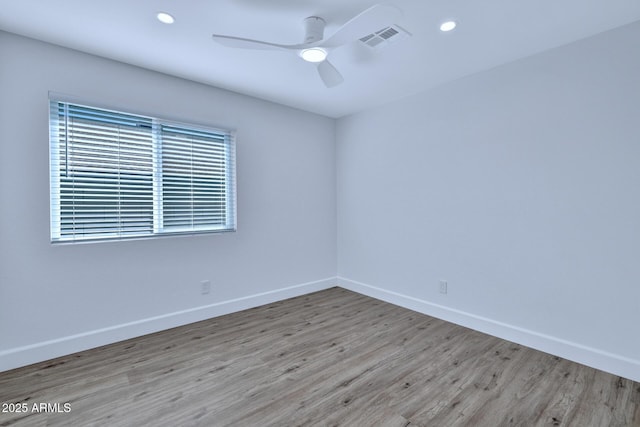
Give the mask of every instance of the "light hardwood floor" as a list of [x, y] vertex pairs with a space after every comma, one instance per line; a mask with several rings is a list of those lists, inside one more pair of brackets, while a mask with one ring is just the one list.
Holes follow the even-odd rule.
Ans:
[[[0, 413], [0, 426], [391, 426], [588, 426], [640, 426], [640, 384], [537, 351], [338, 288], [328, 290], [67, 356], [0, 374], [0, 403], [28, 403], [28, 413]], [[70, 413], [31, 413], [32, 404], [41, 403], [70, 403]]]

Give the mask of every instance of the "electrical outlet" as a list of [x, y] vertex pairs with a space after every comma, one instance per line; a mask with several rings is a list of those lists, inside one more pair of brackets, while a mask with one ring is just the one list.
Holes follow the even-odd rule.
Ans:
[[447, 294], [448, 290], [448, 285], [447, 281], [443, 280], [440, 280], [439, 285], [439, 292], [442, 294]]
[[211, 281], [209, 280], [205, 280], [201, 281], [201, 294], [204, 295], [209, 294], [211, 290]]

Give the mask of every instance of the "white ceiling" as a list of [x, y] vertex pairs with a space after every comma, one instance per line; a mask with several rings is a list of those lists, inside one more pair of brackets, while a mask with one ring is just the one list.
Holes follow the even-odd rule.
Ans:
[[[640, 19], [640, 0], [390, 0], [381, 3], [395, 5], [403, 11], [403, 18], [397, 23], [413, 35], [375, 52], [357, 41], [330, 52], [330, 60], [346, 78], [342, 85], [329, 89], [322, 84], [313, 65], [288, 52], [242, 50], [225, 47], [211, 41], [212, 32], [287, 44], [303, 42], [304, 30], [301, 21], [308, 16], [321, 16], [327, 21], [325, 35], [329, 35], [357, 13], [375, 4], [374, 0], [0, 0], [0, 29], [272, 101], [332, 117], [339, 117], [422, 91], [455, 79], [636, 21]], [[460, 22], [458, 28], [450, 33], [441, 33], [437, 27], [447, 18]], [[170, 12], [177, 20], [173, 25], [162, 24], [155, 17], [158, 11]]]

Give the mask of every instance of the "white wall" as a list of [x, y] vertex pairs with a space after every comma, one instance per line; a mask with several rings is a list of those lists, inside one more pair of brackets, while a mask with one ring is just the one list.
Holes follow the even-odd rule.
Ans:
[[[389, 105], [339, 120], [337, 125], [338, 221], [338, 274], [341, 285], [632, 378], [640, 381], [640, 145], [640, 58], [638, 51], [640, 24], [635, 24], [463, 79]], [[448, 280], [448, 295], [438, 293], [438, 281]]]
[[[0, 371], [66, 353], [335, 285], [336, 233], [334, 120], [47, 44], [0, 32], [0, 221]], [[238, 232], [234, 233], [120, 242], [51, 246], [49, 237], [48, 90], [104, 104], [179, 120], [237, 129]], [[212, 280], [212, 294], [200, 296], [200, 280]]]

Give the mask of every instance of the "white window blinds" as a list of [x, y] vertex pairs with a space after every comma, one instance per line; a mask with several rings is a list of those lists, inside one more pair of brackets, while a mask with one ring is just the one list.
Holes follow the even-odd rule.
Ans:
[[226, 183], [230, 178], [227, 163], [229, 142], [226, 135], [198, 131], [179, 127], [161, 125], [162, 146], [162, 207], [164, 228], [174, 230], [195, 229], [225, 226], [228, 210], [232, 208], [228, 202]]
[[147, 117], [95, 108], [53, 100], [50, 107], [51, 189], [51, 241], [55, 242], [134, 238], [166, 234], [235, 231], [235, 148], [232, 132], [172, 123]]

